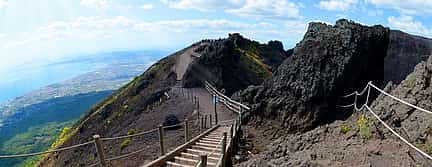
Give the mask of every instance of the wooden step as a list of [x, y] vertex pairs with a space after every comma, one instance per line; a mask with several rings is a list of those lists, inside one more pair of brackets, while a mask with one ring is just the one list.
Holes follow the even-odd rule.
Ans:
[[203, 140], [217, 142], [223, 141], [221, 140], [223, 139], [218, 140], [216, 139], [212, 139], [204, 137], [205, 138], [200, 139]]
[[[191, 163], [195, 164], [194, 165], [198, 164], [199, 160], [189, 159], [190, 158], [179, 157], [177, 156], [173, 158], [177, 161]], [[207, 162], [207, 165], [210, 165], [215, 166], [216, 164], [217, 163]]]
[[190, 165], [185, 165], [174, 162], [168, 161], [166, 162], [167, 166], [178, 167], [194, 167], [196, 166]]
[[[199, 155], [190, 153], [182, 152], [181, 155], [182, 157], [186, 157], [187, 159], [187, 157], [191, 158], [191, 157], [196, 160], [200, 159], [199, 158]], [[216, 156], [218, 155], [213, 155], [212, 153], [212, 155], [208, 157], [208, 161], [217, 161], [220, 159]]]
[[195, 145], [192, 146], [193, 149], [204, 150], [214, 151], [214, 150], [218, 151], [222, 149], [220, 148], [210, 147]]
[[186, 149], [187, 151], [197, 153], [212, 154], [212, 155], [221, 156], [221, 154], [216, 152], [202, 150], [192, 149]]
[[220, 145], [222, 144], [219, 142], [209, 141], [203, 140], [199, 140], [198, 142], [207, 144]]
[[196, 142], [195, 145], [206, 146], [208, 147], [221, 148], [221, 145], [215, 144], [211, 144], [199, 142]]

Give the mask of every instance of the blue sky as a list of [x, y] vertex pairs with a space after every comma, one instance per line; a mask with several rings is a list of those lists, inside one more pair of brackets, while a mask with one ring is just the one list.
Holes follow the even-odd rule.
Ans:
[[302, 37], [310, 21], [319, 21], [331, 24], [340, 18], [347, 18], [368, 25], [380, 24], [395, 29], [399, 29], [414, 34], [432, 37], [432, 0], [307, 0], [303, 1], [297, 0], [36, 0], [0, 0], [0, 74], [21, 64], [52, 61], [61, 58], [80, 55], [80, 54], [120, 50], [143, 49], [147, 50], [164, 49], [173, 50], [182, 48], [194, 42], [204, 38], [215, 38], [226, 37], [228, 33], [239, 32], [249, 38], [263, 42], [270, 40], [279, 40], [283, 42], [286, 48], [292, 48]]

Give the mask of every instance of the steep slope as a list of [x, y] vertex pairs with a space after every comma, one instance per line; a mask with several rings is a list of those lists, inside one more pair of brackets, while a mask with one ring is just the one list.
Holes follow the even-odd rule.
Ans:
[[[354, 113], [351, 117], [345, 120], [339, 120], [327, 125], [318, 127], [305, 133], [299, 134], [289, 134], [279, 137], [272, 133], [269, 127], [265, 128], [253, 127], [264, 131], [258, 133], [251, 131], [246, 131], [247, 136], [263, 134], [269, 138], [275, 139], [262, 152], [239, 166], [330, 166], [334, 167], [353, 166], [395, 167], [418, 166], [431, 166], [432, 162], [424, 157], [401, 141], [381, 124], [367, 111]], [[432, 115], [409, 107], [386, 96], [380, 95], [371, 106], [372, 110], [376, 112], [380, 117], [383, 120], [405, 138], [424, 151], [430, 154], [432, 153], [432, 134], [430, 130], [432, 123]], [[416, 66], [414, 72], [408, 76], [397, 86], [390, 84], [386, 87], [386, 91], [411, 103], [431, 111], [432, 109], [432, 57], [426, 62], [422, 62]], [[360, 124], [366, 125], [367, 133], [360, 129]], [[248, 138], [252, 140], [259, 140], [252, 138]]]
[[197, 47], [196, 51], [205, 56], [198, 57], [190, 66], [186, 72], [184, 80], [184, 85], [188, 87], [201, 85], [202, 81], [209, 81], [219, 88], [224, 88], [227, 94], [231, 94], [236, 91], [243, 89], [250, 85], [258, 85], [270, 77], [277, 67], [281, 64], [283, 60], [290, 56], [290, 51], [284, 51], [282, 43], [278, 41], [271, 41], [267, 44], [260, 44], [257, 42], [246, 39], [239, 34], [230, 34], [228, 39], [214, 40], [204, 40], [208, 44]]
[[[265, 78], [269, 78], [272, 72], [287, 56], [280, 42], [272, 41], [267, 45], [248, 40], [235, 33], [226, 39], [214, 40], [203, 40], [165, 58], [153, 65], [144, 73], [103, 101], [93, 107], [72, 129], [66, 136], [65, 142], [60, 147], [68, 146], [92, 140], [93, 134], [99, 134], [106, 137], [125, 135], [130, 130], [138, 130], [143, 131], [157, 127], [163, 121], [164, 115], [173, 114], [182, 119], [192, 116], [193, 104], [189, 101], [184, 102], [178, 99], [164, 99], [161, 106], [154, 106], [163, 97], [163, 93], [169, 90], [180, 81], [188, 87], [202, 84], [191, 78], [197, 77], [196, 67], [203, 67], [220, 70], [220, 73], [213, 73], [200, 80], [209, 79], [209, 81], [224, 81], [237, 75], [242, 79], [241, 84], [230, 87], [234, 92], [251, 83], [260, 84]], [[93, 145], [81, 148], [50, 155], [39, 166], [66, 166], [87, 165], [93, 163], [96, 159]], [[138, 155], [128, 161], [126, 166], [136, 166], [154, 158], [158, 155], [158, 150], [149, 145], [149, 151]], [[121, 149], [118, 142], [107, 142], [105, 152], [111, 156], [124, 154], [133, 150], [126, 151]], [[128, 148], [140, 148], [147, 143], [141, 141], [158, 139], [154, 134], [147, 139], [137, 140], [130, 143]], [[215, 68], [205, 63], [216, 63]], [[223, 54], [213, 50], [223, 50]], [[176, 140], [169, 144], [179, 144]], [[158, 145], [153, 143], [154, 147]], [[117, 166], [123, 163], [119, 162]]]
[[295, 47], [293, 55], [282, 63], [273, 77], [260, 86], [254, 87], [250, 87], [241, 94], [243, 101], [249, 102], [253, 108], [251, 112], [259, 118], [269, 119], [275, 119], [281, 127], [293, 133], [308, 130], [322, 124], [338, 119], [342, 119], [349, 116], [350, 112], [342, 112], [337, 110], [338, 98], [347, 92], [361, 89], [370, 79], [379, 85], [383, 80], [383, 61], [387, 51], [389, 35], [389, 30], [381, 26], [368, 27], [345, 20], [338, 20], [334, 26], [331, 26], [320, 23], [311, 23], [302, 41]]
[[432, 39], [412, 35], [396, 30], [392, 30], [390, 33], [390, 39], [388, 48], [387, 55], [384, 61], [385, 62], [384, 67], [384, 83], [391, 81], [395, 84], [399, 83], [409, 74], [413, 71], [415, 66], [422, 61], [426, 60], [428, 56], [432, 54]]

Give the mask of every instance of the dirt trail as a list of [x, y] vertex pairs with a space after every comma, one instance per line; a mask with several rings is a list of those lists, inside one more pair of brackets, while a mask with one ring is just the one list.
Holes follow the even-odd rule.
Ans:
[[[200, 106], [200, 114], [203, 114], [212, 115], [212, 118], [215, 118], [213, 98], [211, 94], [209, 94], [207, 90], [203, 88], [190, 88], [190, 89], [193, 93], [193, 95], [198, 97]], [[218, 103], [216, 108], [218, 117], [218, 121], [221, 121], [233, 119], [236, 116], [234, 112], [230, 110], [221, 103]]]
[[203, 45], [205, 45], [208, 43], [201, 43], [200, 45], [192, 46], [192, 47], [187, 49], [185, 52], [180, 55], [178, 55], [175, 67], [174, 66], [174, 70], [177, 75], [177, 80], [182, 80], [185, 73], [189, 65], [192, 61], [194, 57], [198, 57], [202, 56], [200, 54], [195, 52], [195, 50], [199, 47]]

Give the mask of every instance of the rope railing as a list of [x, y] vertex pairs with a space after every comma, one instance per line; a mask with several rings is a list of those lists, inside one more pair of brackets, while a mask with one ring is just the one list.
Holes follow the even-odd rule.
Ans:
[[[161, 150], [162, 156], [164, 153], [163, 142], [163, 133], [164, 129], [167, 129], [181, 126], [184, 127], [185, 131], [188, 131], [187, 124], [187, 119], [186, 122], [182, 122], [178, 124], [167, 126], [163, 126], [134, 134], [111, 137], [101, 137], [98, 135], [93, 136], [94, 139], [90, 141], [82, 143], [67, 147], [61, 148], [45, 151], [32, 153], [13, 155], [0, 155], [0, 159], [5, 158], [14, 158], [34, 156], [39, 155], [52, 153], [59, 152], [76, 148], [85, 146], [91, 144], [95, 144], [96, 150], [99, 158], [99, 162], [89, 165], [90, 167], [99, 165], [106, 166], [106, 162], [120, 159], [125, 158], [130, 156], [142, 152], [148, 148], [143, 148], [132, 152], [117, 156], [109, 158], [105, 158], [103, 148], [103, 142], [106, 141], [117, 140], [145, 135], [158, 131], [159, 131], [159, 138], [161, 145]], [[206, 86], [206, 88], [211, 94], [216, 95], [223, 98], [222, 102], [232, 110], [235, 108], [241, 110], [242, 108], [249, 109], [248, 107], [242, 104], [232, 100], [216, 90], [210, 85]], [[222, 124], [232, 122], [237, 119], [233, 119], [231, 120], [226, 120], [219, 122]], [[185, 132], [185, 143], [187, 140], [188, 132]], [[199, 104], [195, 96], [194, 102], [197, 103], [199, 109]], [[203, 125], [205, 126], [200, 129], [204, 130], [207, 125]], [[169, 97], [169, 93], [166, 93], [165, 96]], [[185, 94], [189, 96], [190, 92]], [[210, 128], [211, 126], [211, 120], [210, 122]]]
[[228, 101], [228, 103], [234, 104], [239, 107], [247, 110], [251, 110], [249, 109], [251, 108], [239, 102], [233, 100], [217, 90], [214, 86], [212, 86], [209, 82], [205, 81], [205, 86], [210, 93], [217, 96], [222, 98], [227, 101]]
[[380, 92], [385, 95], [393, 99], [402, 103], [418, 110], [421, 111], [425, 112], [429, 114], [432, 114], [432, 111], [427, 110], [422, 108], [409, 103], [388, 93], [374, 85], [370, 82], [367, 84]]
[[149, 134], [153, 132], [155, 132], [159, 129], [157, 128], [156, 128], [146, 131], [134, 134], [128, 135], [119, 136], [115, 137], [111, 137], [101, 138], [102, 141], [117, 140], [121, 139], [134, 137], [144, 135]]
[[40, 155], [46, 154], [50, 153], [59, 152], [72, 149], [79, 147], [85, 146], [90, 144], [94, 143], [94, 140], [90, 141], [83, 143], [67, 147], [56, 149], [46, 151], [31, 153], [15, 155], [1, 155], [0, 158], [13, 158], [26, 157]]
[[[387, 129], [394, 135], [397, 137], [406, 144], [413, 149], [430, 160], [432, 160], [432, 156], [431, 156], [420, 149], [399, 134], [394, 130], [377, 115], [368, 105], [371, 87], [383, 94], [397, 101], [421, 111], [428, 113], [432, 113], [432, 112], [411, 104], [392, 95], [388, 93], [369, 82], [361, 93], [359, 93], [356, 91], [348, 95], [342, 97], [349, 97], [355, 95], [355, 99], [353, 104], [342, 106], [340, 107], [350, 107], [354, 106], [355, 111], [359, 112], [363, 110], [364, 108], [369, 112]], [[359, 108], [357, 106], [357, 97], [363, 95], [365, 92], [366, 89], [368, 91], [365, 103]]]

